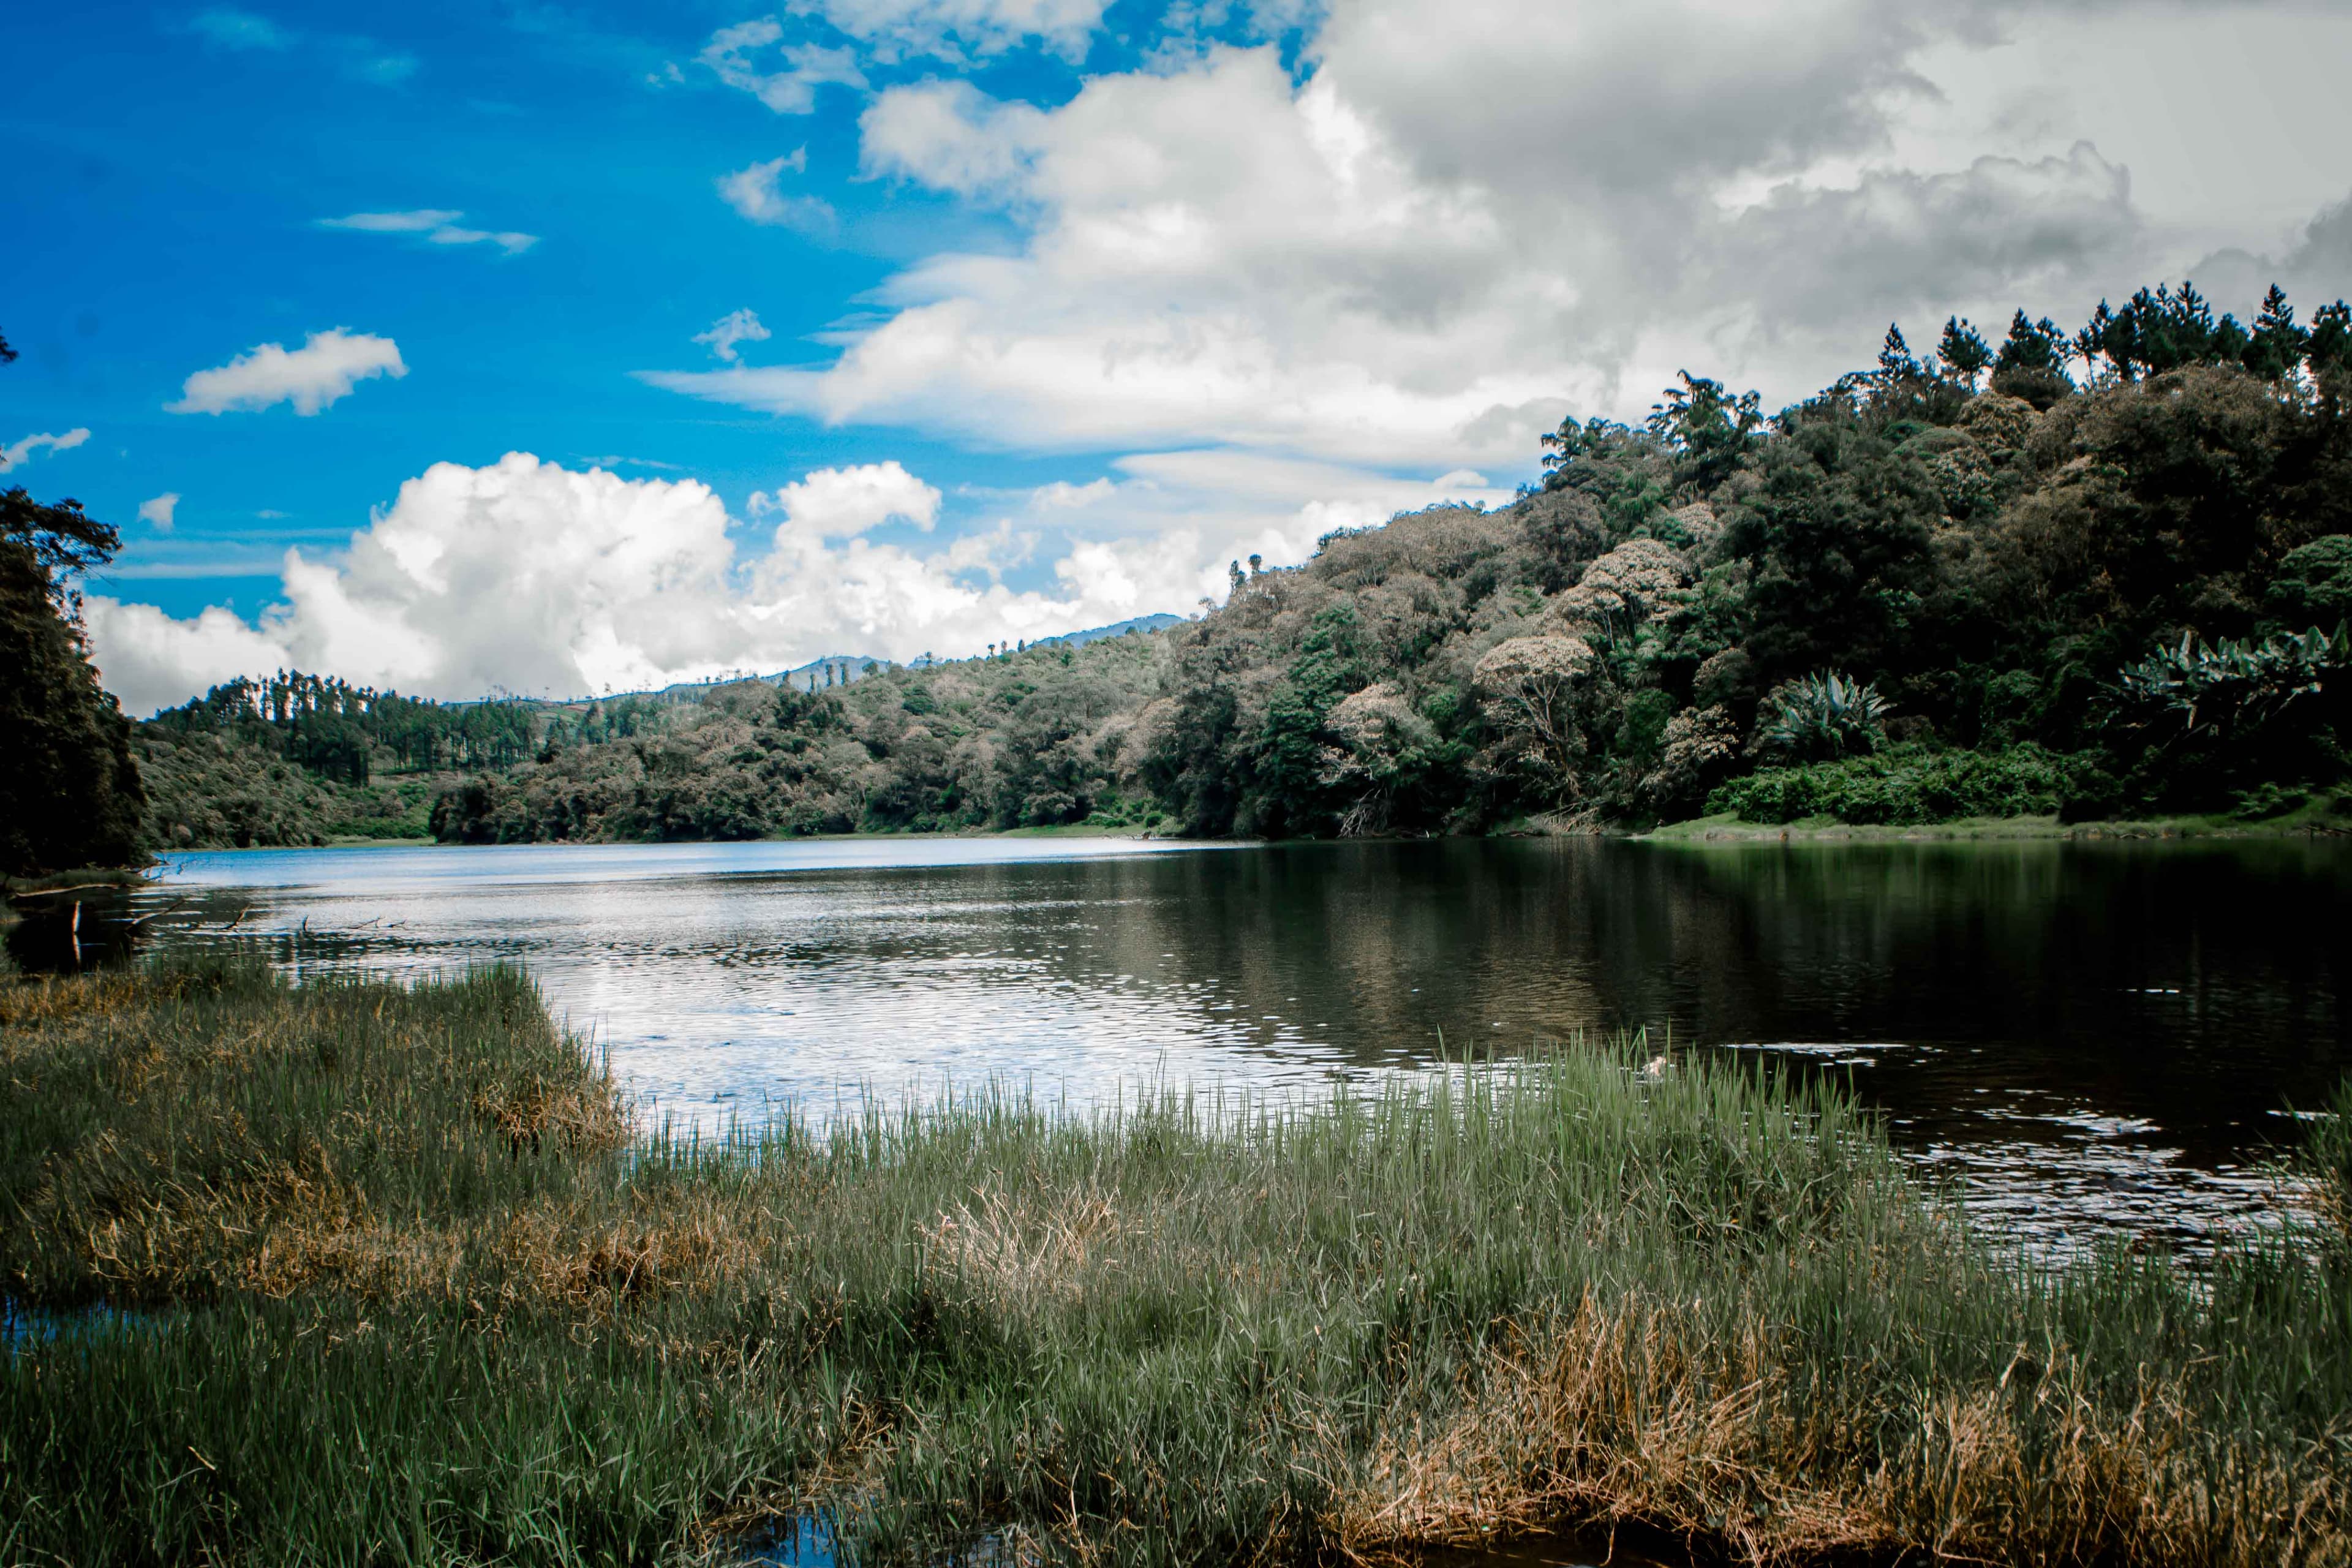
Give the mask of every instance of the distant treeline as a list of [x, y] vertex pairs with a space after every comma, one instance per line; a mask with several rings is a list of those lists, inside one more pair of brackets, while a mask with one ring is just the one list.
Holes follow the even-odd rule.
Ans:
[[661, 730], [667, 703], [641, 694], [578, 706], [509, 698], [450, 705], [356, 686], [337, 679], [281, 670], [269, 678], [233, 679], [139, 726], [135, 749], [149, 788], [145, 837], [158, 848], [323, 843], [335, 837], [426, 837], [433, 802], [464, 777], [501, 774], [572, 747], [625, 740]]
[[530, 753], [535, 725], [530, 707], [512, 700], [447, 705], [353, 685], [336, 678], [282, 671], [263, 679], [237, 678], [148, 721], [150, 730], [167, 735], [223, 734], [270, 750], [327, 778], [359, 784], [367, 784], [379, 756], [407, 771], [511, 766]]
[[1137, 823], [1203, 836], [1480, 832], [1523, 821], [1638, 825], [1709, 813], [1895, 822], [2056, 811], [2076, 817], [2322, 810], [2351, 777], [2352, 313], [2339, 301], [2304, 322], [2276, 289], [2244, 325], [2186, 286], [2144, 289], [2071, 331], [2019, 310], [1998, 343], [1955, 317], [1924, 356], [1891, 328], [1875, 363], [1776, 414], [1713, 380], [1685, 374], [1642, 424], [1570, 420], [1545, 439], [1545, 479], [1506, 509], [1438, 508], [1326, 538], [1300, 568], [1233, 565], [1227, 601], [1187, 625], [1085, 645], [1023, 647], [807, 691], [740, 682], [665, 702], [431, 704], [299, 674], [221, 688], [146, 729], [231, 737], [342, 786], [396, 767], [432, 785], [405, 828], [458, 841], [739, 837], [791, 833]]
[[530, 766], [477, 775], [442, 797], [431, 817], [436, 837], [464, 842], [658, 838], [734, 839], [774, 835], [1046, 826], [1089, 821], [1110, 826], [1157, 820], [1160, 814], [1134, 790], [1122, 760], [1122, 739], [1166, 677], [1166, 637], [1134, 634], [1072, 647], [1041, 645], [916, 668], [890, 668], [838, 688], [811, 691], [748, 682], [712, 689], [698, 702], [661, 709], [661, 728], [617, 741], [579, 742], [559, 732]]

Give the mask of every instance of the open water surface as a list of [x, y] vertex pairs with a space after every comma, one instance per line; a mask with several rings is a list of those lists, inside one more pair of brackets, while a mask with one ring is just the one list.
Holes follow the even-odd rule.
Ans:
[[1590, 838], [1208, 847], [1129, 840], [895, 838], [714, 846], [331, 849], [181, 855], [131, 904], [145, 932], [170, 945], [262, 939], [295, 966], [445, 973], [498, 958], [528, 963], [572, 1024], [591, 1028], [649, 1115], [709, 1128], [787, 1102], [824, 1117], [861, 1094], [928, 1096], [998, 1077], [1074, 1104], [1097, 1104], [1151, 1083], [1297, 1089], [1428, 1066], [1440, 1050], [1508, 1051], [1575, 1032], [1646, 1026], [1655, 1045], [1742, 1051], [1847, 1074], [1921, 1166], [1958, 1180], [1975, 1211], [2035, 1249], [2062, 1251], [2118, 1228], [2196, 1244], [2213, 1224], [2260, 1224], [2281, 1202], [2258, 1168], [2352, 1064], [2352, 845], [2342, 840], [1671, 844]]

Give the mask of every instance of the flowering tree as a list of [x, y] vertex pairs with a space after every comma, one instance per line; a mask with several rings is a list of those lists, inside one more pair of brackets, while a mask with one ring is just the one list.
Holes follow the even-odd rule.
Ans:
[[1570, 634], [1513, 637], [1496, 646], [1479, 660], [1474, 670], [1474, 683], [1490, 722], [1519, 740], [1564, 778], [1583, 747], [1575, 710], [1578, 689], [1592, 673], [1597, 664], [1591, 647], [1583, 638]]

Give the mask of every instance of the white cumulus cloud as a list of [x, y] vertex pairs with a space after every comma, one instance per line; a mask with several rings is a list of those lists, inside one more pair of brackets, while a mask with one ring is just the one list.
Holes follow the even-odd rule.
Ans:
[[857, 536], [895, 517], [909, 521], [928, 532], [935, 524], [941, 499], [940, 491], [909, 473], [896, 459], [878, 464], [816, 470], [800, 481], [782, 487], [772, 493], [754, 492], [747, 505], [752, 515], [781, 511], [788, 529], [812, 541]]
[[742, 342], [766, 342], [772, 335], [754, 311], [747, 308], [736, 310], [717, 321], [706, 331], [694, 336], [691, 341], [708, 345], [716, 358], [730, 363], [738, 363], [740, 358], [737, 345]]
[[357, 382], [379, 376], [404, 377], [408, 370], [392, 339], [337, 328], [308, 334], [303, 348], [290, 352], [276, 342], [261, 344], [221, 366], [198, 372], [186, 378], [180, 401], [166, 405], [168, 412], [213, 414], [265, 409], [289, 401], [298, 416], [311, 416], [352, 393]]
[[[1601, 378], [1530, 342], [1571, 297], [1552, 268], [1514, 265], [1497, 207], [1477, 190], [1426, 181], [1328, 85], [1297, 89], [1273, 51], [1226, 51], [1184, 73], [1098, 78], [1054, 113], [992, 103], [967, 87], [925, 86], [885, 91], [865, 118], [867, 167], [964, 194], [991, 194], [1041, 216], [1028, 250], [1017, 256], [941, 255], [898, 278], [884, 294], [897, 310], [824, 371], [739, 369], [652, 377], [658, 384], [734, 403], [840, 422], [941, 424], [992, 444], [1047, 450], [1223, 443], [1391, 465], [1494, 461], [1558, 420], [1561, 402], [1597, 390]], [[1495, 414], [1532, 406], [1546, 414], [1497, 421]]]
[[101, 681], [131, 714], [143, 716], [240, 676], [260, 675], [293, 665], [294, 654], [283, 637], [249, 624], [226, 608], [214, 605], [185, 620], [173, 617], [152, 605], [127, 603], [93, 594], [85, 598], [84, 619]]
[[743, 217], [757, 224], [796, 228], [804, 232], [822, 232], [831, 228], [836, 220], [833, 208], [821, 198], [803, 195], [788, 195], [782, 190], [782, 177], [786, 169], [798, 173], [805, 168], [805, 148], [781, 157], [751, 165], [720, 177], [716, 183], [719, 195]]
[[60, 435], [43, 433], [28, 435], [15, 442], [0, 447], [0, 473], [7, 473], [26, 461], [36, 452], [45, 448], [52, 452], [67, 450], [79, 447], [89, 438], [90, 430], [77, 426]]
[[140, 502], [137, 512], [139, 518], [163, 531], [169, 531], [173, 525], [176, 505], [181, 498], [178, 492], [165, 492]]
[[[717, 30], [698, 57], [725, 85], [751, 93], [776, 113], [805, 114], [814, 110], [816, 88], [834, 84], [862, 90], [868, 85], [852, 50], [805, 43], [779, 46], [785, 31], [774, 18], [759, 18]], [[775, 47], [782, 68], [763, 68], [761, 58]]]
[[1074, 485], [1065, 480], [1057, 480], [1032, 490], [1030, 500], [1031, 508], [1041, 510], [1069, 510], [1087, 507], [1108, 499], [1116, 493], [1116, 487], [1108, 478], [1099, 478], [1082, 485]]
[[881, 60], [894, 61], [909, 57], [933, 57], [953, 62], [1001, 54], [1032, 39], [1074, 62], [1083, 58], [1093, 34], [1099, 29], [1108, 0], [816, 0], [808, 6], [842, 32], [860, 40]]
[[950, 79], [896, 88], [880, 94], [860, 117], [862, 162], [866, 173], [905, 177], [940, 190], [969, 195], [1016, 194], [1047, 141], [1048, 115], [1027, 104], [992, 100], [969, 82]]

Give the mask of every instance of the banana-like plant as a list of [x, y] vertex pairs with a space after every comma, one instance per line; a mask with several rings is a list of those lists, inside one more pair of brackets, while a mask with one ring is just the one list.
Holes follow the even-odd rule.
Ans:
[[2259, 641], [2223, 638], [2206, 645], [2190, 631], [2183, 634], [2178, 645], [2162, 645], [2147, 658], [2118, 672], [2124, 694], [2134, 705], [2160, 718], [2179, 721], [2184, 733], [2242, 733], [2266, 726], [2299, 699], [2319, 693], [2326, 678], [2352, 668], [2352, 630], [2341, 625], [2332, 636], [2315, 626], [2303, 633], [2276, 636]]
[[1757, 732], [1756, 749], [1769, 755], [1797, 762], [1825, 761], [1874, 752], [1884, 738], [1884, 721], [1890, 707], [1870, 684], [1829, 669], [1786, 683], [1771, 695], [1772, 715]]

